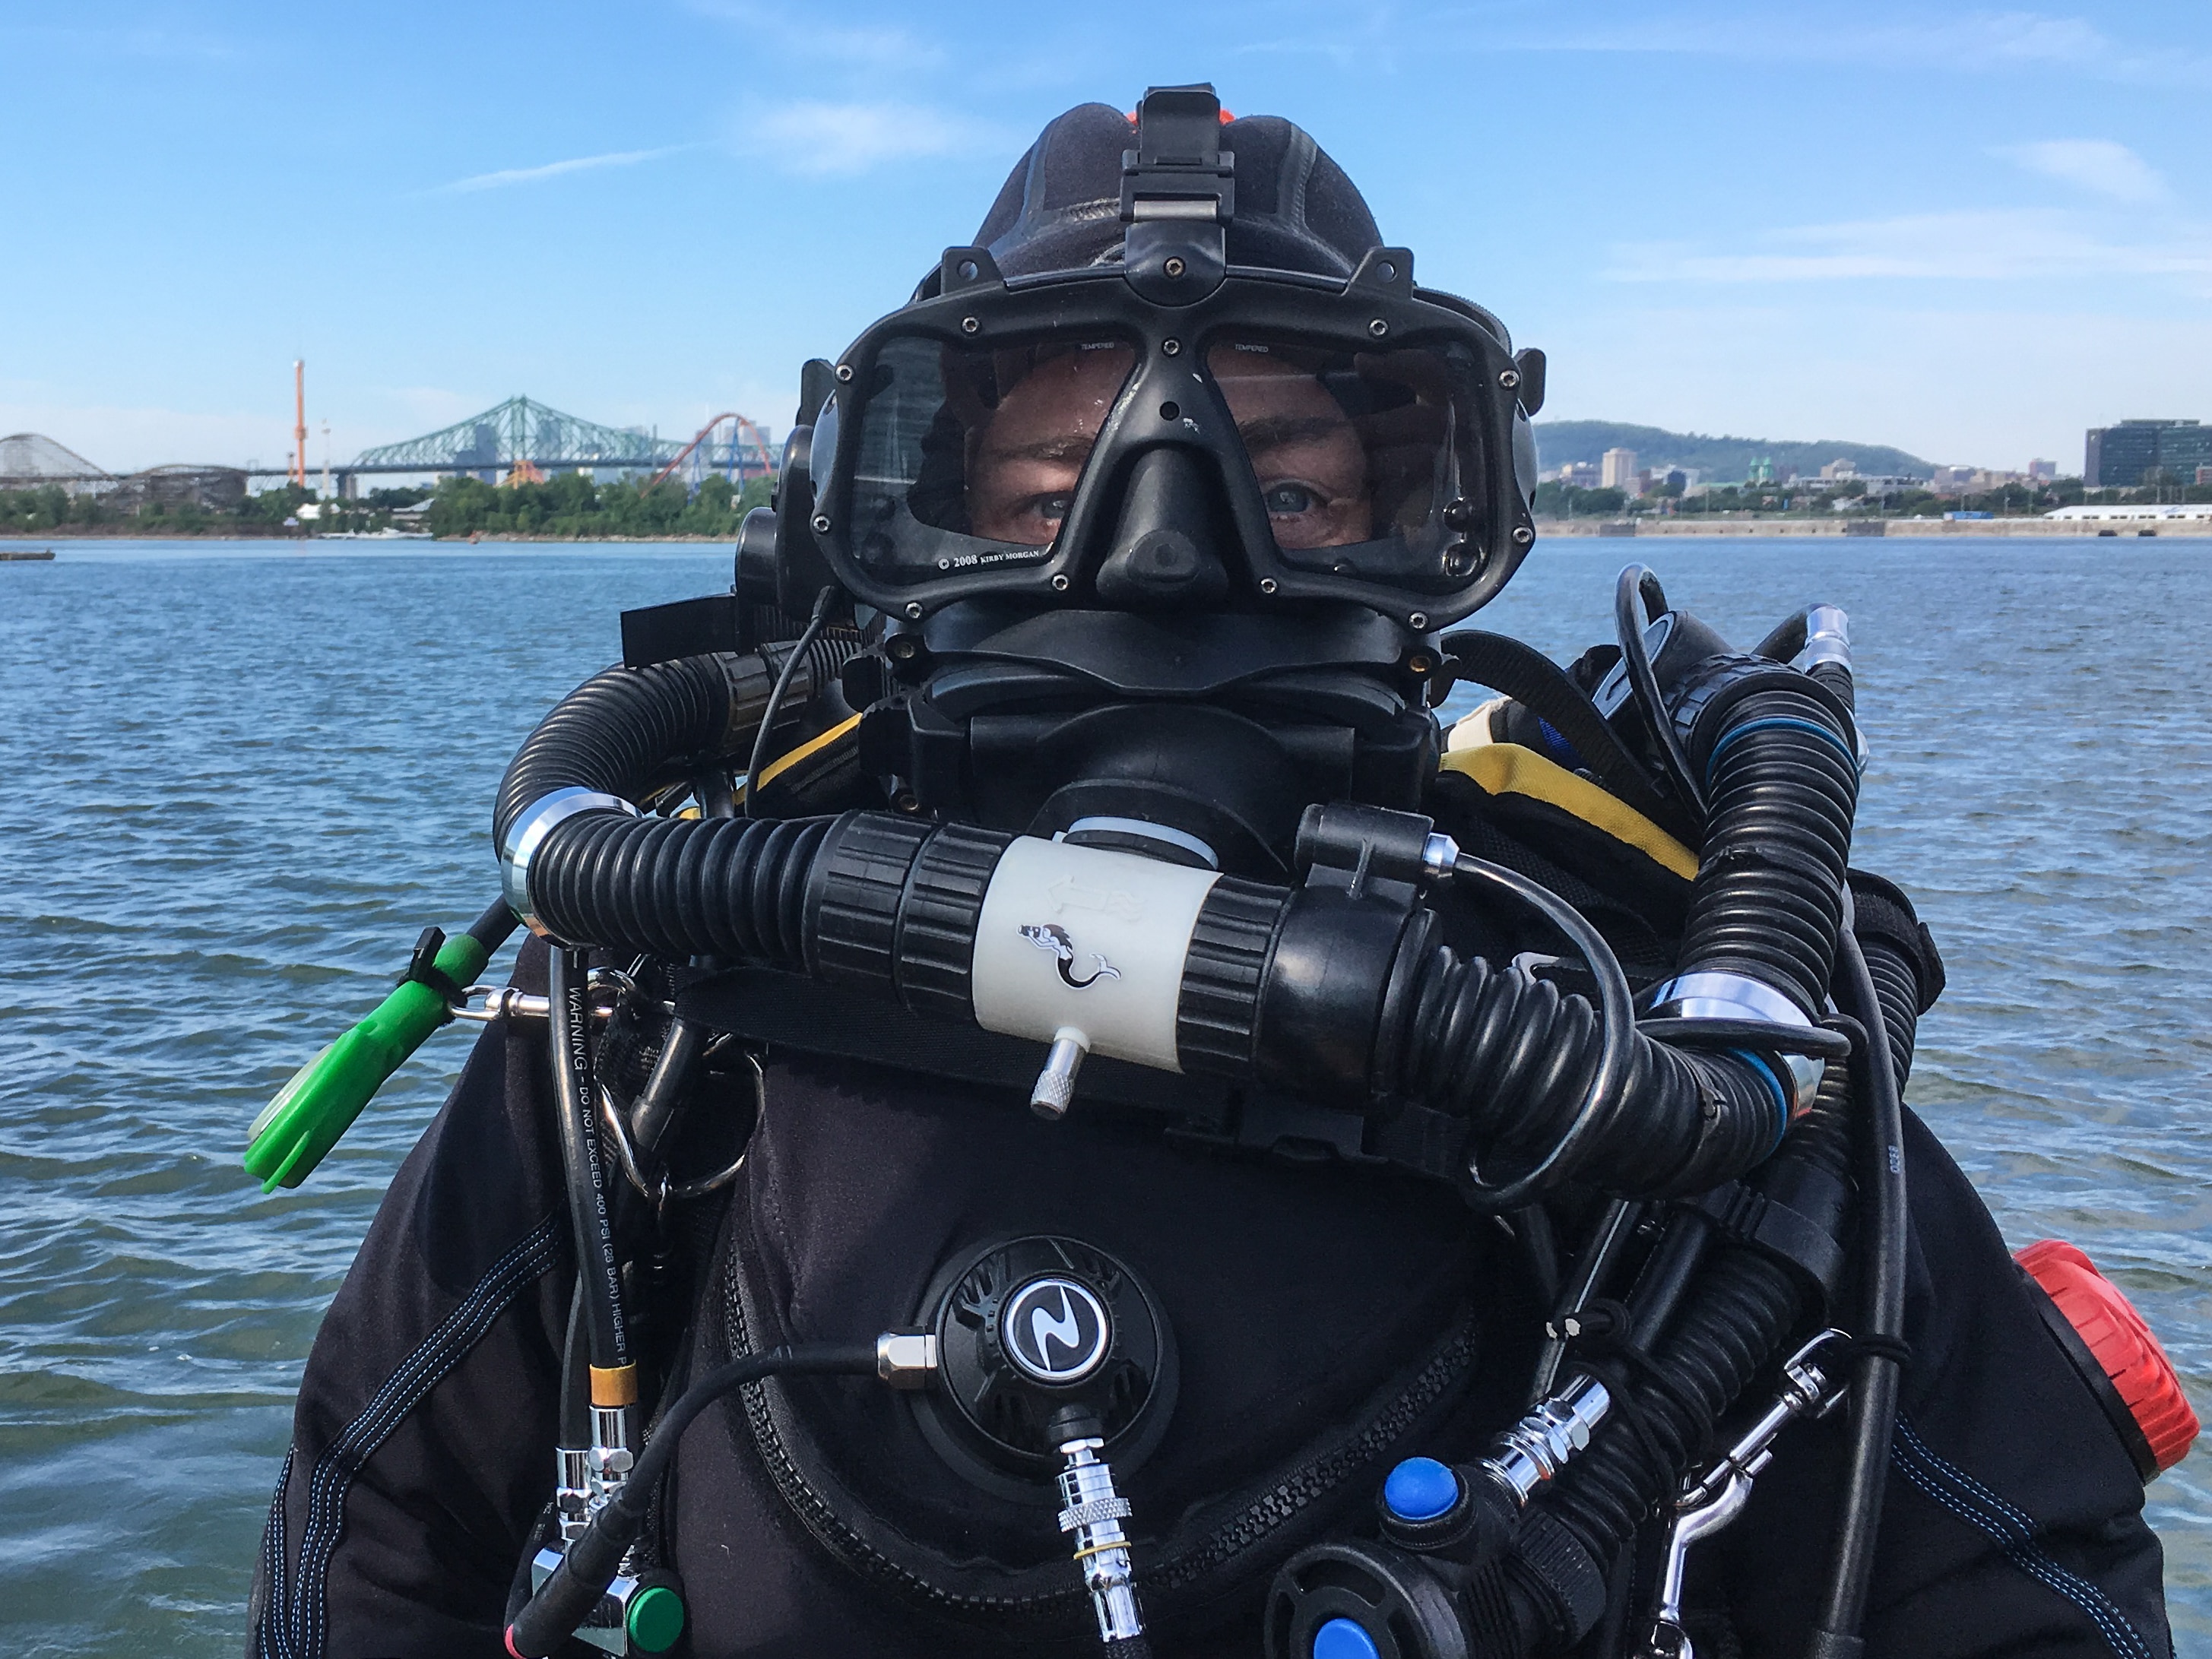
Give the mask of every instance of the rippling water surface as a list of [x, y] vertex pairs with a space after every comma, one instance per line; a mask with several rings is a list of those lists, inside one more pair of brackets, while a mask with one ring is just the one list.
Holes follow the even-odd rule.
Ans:
[[[0, 563], [0, 1640], [40, 1655], [236, 1654], [251, 1564], [304, 1354], [391, 1172], [452, 1081], [466, 1036], [436, 1036], [301, 1190], [264, 1199], [237, 1167], [246, 1125], [285, 1075], [380, 998], [423, 924], [463, 925], [495, 890], [486, 830], [495, 784], [517, 742], [555, 698], [617, 654], [617, 611], [722, 586], [728, 556], [711, 550], [555, 549], [316, 552], [265, 545], [70, 544], [52, 564]], [[1909, 887], [1946, 951], [1951, 990], [1923, 1024], [1913, 1099], [1975, 1178], [2014, 1243], [2055, 1233], [2079, 1243], [2137, 1299], [2182, 1370], [2201, 1415], [2212, 1409], [2212, 1131], [2205, 1075], [2212, 1054], [2212, 709], [2201, 602], [2212, 544], [2179, 541], [1705, 543], [1547, 543], [1484, 621], [1563, 657], [1608, 635], [1612, 575], [1632, 554], [1659, 567], [1672, 596], [1746, 644], [1814, 598], [1851, 611], [1874, 763], [1863, 799], [1856, 860]], [[2180, 1649], [2212, 1653], [2212, 1450], [2152, 1488]]]

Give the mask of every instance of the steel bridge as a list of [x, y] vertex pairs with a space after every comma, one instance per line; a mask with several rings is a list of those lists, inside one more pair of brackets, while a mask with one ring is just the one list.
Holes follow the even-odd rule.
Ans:
[[683, 446], [635, 431], [599, 425], [518, 395], [484, 412], [418, 438], [365, 450], [350, 463], [331, 469], [339, 475], [475, 472], [488, 478], [588, 469], [657, 471], [675, 460]]
[[[776, 460], [765, 432], [743, 416], [729, 412], [714, 417], [687, 442], [591, 422], [518, 395], [478, 415], [412, 440], [366, 449], [350, 461], [326, 465], [339, 497], [354, 496], [361, 476], [476, 474], [488, 481], [539, 479], [550, 473], [578, 471], [650, 476], [649, 488], [680, 472], [688, 493], [695, 495], [708, 473], [721, 473], [738, 487], [776, 471]], [[288, 477], [289, 466], [159, 468], [125, 478], [112, 475], [70, 449], [37, 434], [0, 436], [0, 489], [58, 483], [76, 493], [137, 489], [150, 499], [164, 499], [177, 488], [170, 475], [223, 474], [218, 494], [238, 500], [250, 480]]]

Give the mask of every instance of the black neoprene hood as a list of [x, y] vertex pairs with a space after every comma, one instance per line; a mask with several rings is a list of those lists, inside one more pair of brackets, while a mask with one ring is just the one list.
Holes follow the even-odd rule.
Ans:
[[[975, 238], [1009, 278], [1121, 262], [1125, 228], [1120, 217], [1124, 153], [1138, 142], [1132, 118], [1102, 102], [1074, 107], [1049, 123], [1010, 174]], [[1226, 252], [1230, 264], [1304, 272], [1343, 281], [1382, 240], [1372, 214], [1347, 174], [1304, 130], [1278, 116], [1227, 120], [1221, 128], [1220, 148], [1236, 155], [1237, 215], [1228, 228]]]

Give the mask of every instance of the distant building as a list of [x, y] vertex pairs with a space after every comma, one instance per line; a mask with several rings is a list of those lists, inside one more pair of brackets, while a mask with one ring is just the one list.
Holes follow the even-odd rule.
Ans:
[[1601, 480], [1602, 487], [1634, 490], [1637, 469], [1637, 454], [1632, 449], [1617, 447], [1605, 451], [1601, 462]]
[[2030, 460], [2026, 475], [2030, 483], [2049, 483], [2054, 481], [2057, 476], [2057, 464], [2051, 461], [2039, 459]]
[[1575, 462], [1563, 465], [1550, 475], [1553, 479], [1568, 487], [1586, 489], [1600, 487], [1601, 470], [1597, 464]]
[[1775, 463], [1771, 456], [1762, 456], [1753, 460], [1747, 471], [1747, 482], [1755, 483], [1771, 483], [1778, 481]]
[[1856, 464], [1846, 457], [1838, 459], [1820, 468], [1820, 477], [1824, 480], [1844, 482], [1858, 477]]
[[2212, 485], [2212, 465], [2197, 466], [2195, 476], [2195, 483], [2199, 486]]
[[2083, 483], [2088, 488], [2130, 488], [2144, 483], [2149, 472], [2162, 471], [2177, 479], [2193, 476], [2197, 466], [2212, 465], [2212, 428], [2194, 419], [2127, 419], [2112, 427], [2087, 430]]

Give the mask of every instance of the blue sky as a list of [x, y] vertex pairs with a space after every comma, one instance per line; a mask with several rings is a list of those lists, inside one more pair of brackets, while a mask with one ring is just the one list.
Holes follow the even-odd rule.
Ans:
[[0, 137], [9, 161], [0, 270], [0, 431], [43, 430], [112, 469], [174, 460], [277, 460], [289, 445], [291, 359], [307, 359], [312, 460], [327, 419], [336, 455], [441, 426], [520, 391], [585, 417], [678, 433], [732, 407], [783, 430], [804, 357], [834, 354], [976, 223], [1006, 170], [1042, 122], [1075, 101], [1133, 103], [1147, 83], [1210, 78], [1237, 112], [1280, 112], [1308, 127], [1365, 190], [1387, 237], [1416, 249], [1420, 279], [1481, 301], [1553, 359], [1550, 413], [1758, 436], [1896, 442], [1930, 459], [2018, 467], [2037, 454], [2079, 468], [2083, 427], [2134, 415], [2212, 416], [2212, 43], [2203, 0], [2146, 0], [2035, 12], [1924, 3], [1328, 3], [909, 6], [665, 0], [608, 5], [168, 6], [0, 0]]

